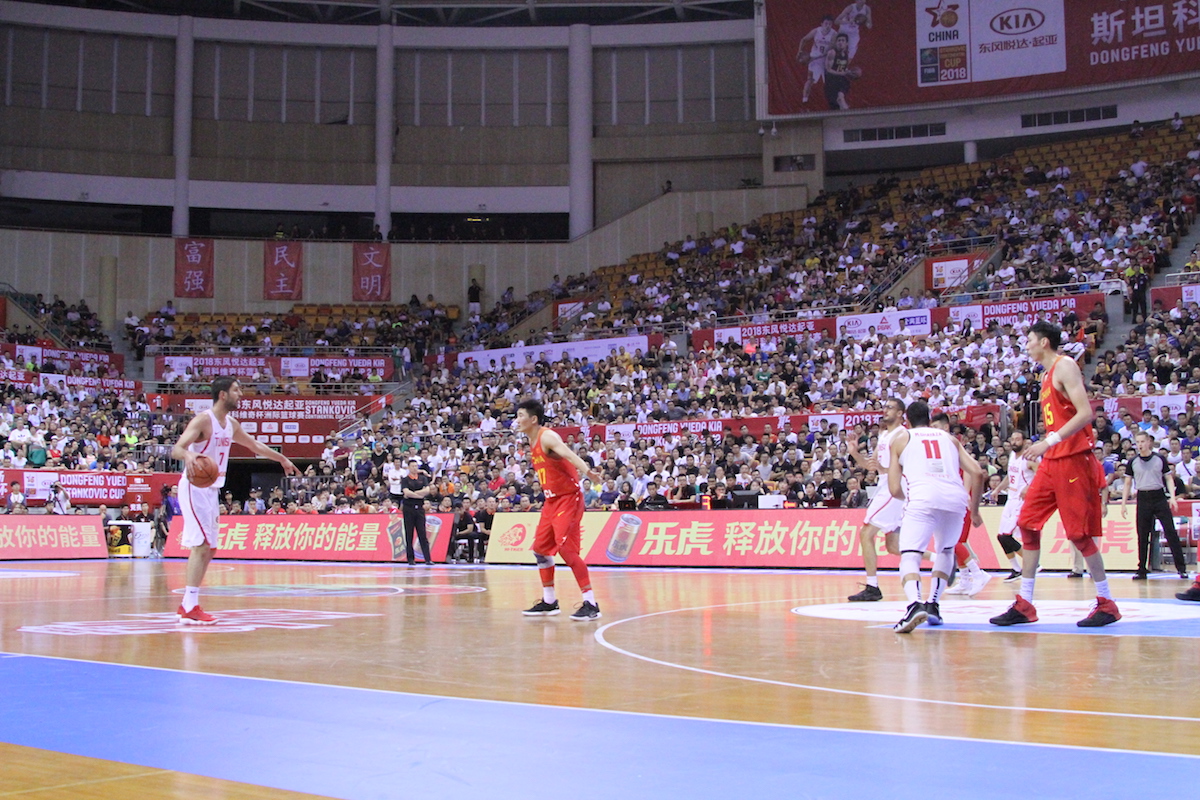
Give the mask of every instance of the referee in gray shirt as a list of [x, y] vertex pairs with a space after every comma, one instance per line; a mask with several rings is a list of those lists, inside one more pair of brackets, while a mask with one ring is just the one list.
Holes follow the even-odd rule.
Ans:
[[1130, 459], [1124, 483], [1122, 506], [1122, 518], [1127, 515], [1126, 509], [1132, 484], [1137, 492], [1136, 521], [1139, 561], [1134, 580], [1144, 580], [1148, 578], [1147, 562], [1150, 551], [1151, 536], [1154, 532], [1156, 519], [1161, 523], [1171, 549], [1174, 563], [1181, 579], [1188, 579], [1187, 570], [1180, 541], [1174, 524], [1173, 513], [1177, 503], [1175, 496], [1174, 475], [1165, 457], [1153, 451], [1154, 440], [1145, 430], [1136, 434], [1137, 455]]

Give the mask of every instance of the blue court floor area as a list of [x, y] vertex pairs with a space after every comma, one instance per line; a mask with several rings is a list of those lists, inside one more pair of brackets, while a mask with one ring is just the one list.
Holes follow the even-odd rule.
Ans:
[[1153, 785], [1182, 796], [1192, 790], [1200, 773], [1200, 758], [744, 723], [416, 695], [10, 654], [2, 654], [0, 666], [0, 740], [26, 746], [340, 798], [422, 798], [486, 800], [493, 798], [809, 798], [934, 798], [967, 791], [972, 800], [1021, 796], [1043, 798], [1134, 798]]

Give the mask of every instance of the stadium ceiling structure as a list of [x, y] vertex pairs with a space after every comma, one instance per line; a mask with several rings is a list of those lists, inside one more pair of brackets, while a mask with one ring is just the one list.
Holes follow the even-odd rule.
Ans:
[[634, 23], [690, 22], [753, 18], [755, 0], [21, 0], [25, 2], [80, 8], [216, 18], [330, 24], [372, 25], [387, 22], [400, 26], [479, 27], [561, 26], [573, 24], [614, 25]]

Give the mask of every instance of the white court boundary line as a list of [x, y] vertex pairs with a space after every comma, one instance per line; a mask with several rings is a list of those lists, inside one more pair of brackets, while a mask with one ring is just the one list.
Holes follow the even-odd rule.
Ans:
[[595, 631], [594, 637], [599, 644], [619, 654], [653, 664], [713, 676], [783, 687], [859, 697], [975, 709], [1056, 714], [1194, 723], [1200, 723], [1200, 718], [1070, 709], [986, 704], [868, 692], [797, 683], [723, 672], [657, 659], [626, 650], [608, 641], [604, 633], [611, 628], [627, 623], [670, 614], [781, 602], [805, 604], [805, 597], [785, 600], [764, 600], [701, 606], [655, 612], [613, 621], [602, 626]]

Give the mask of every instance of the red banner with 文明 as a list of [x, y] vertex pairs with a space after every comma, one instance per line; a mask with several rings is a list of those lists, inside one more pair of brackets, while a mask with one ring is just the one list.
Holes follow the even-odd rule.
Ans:
[[358, 302], [391, 302], [391, 249], [389, 243], [371, 243], [354, 243], [353, 248], [353, 301]]
[[303, 296], [303, 247], [302, 242], [275, 240], [269, 240], [264, 243], [263, 300], [300, 300]]
[[214, 290], [214, 243], [213, 239], [179, 238], [175, 240], [175, 279], [174, 296], [178, 298], [212, 298]]

